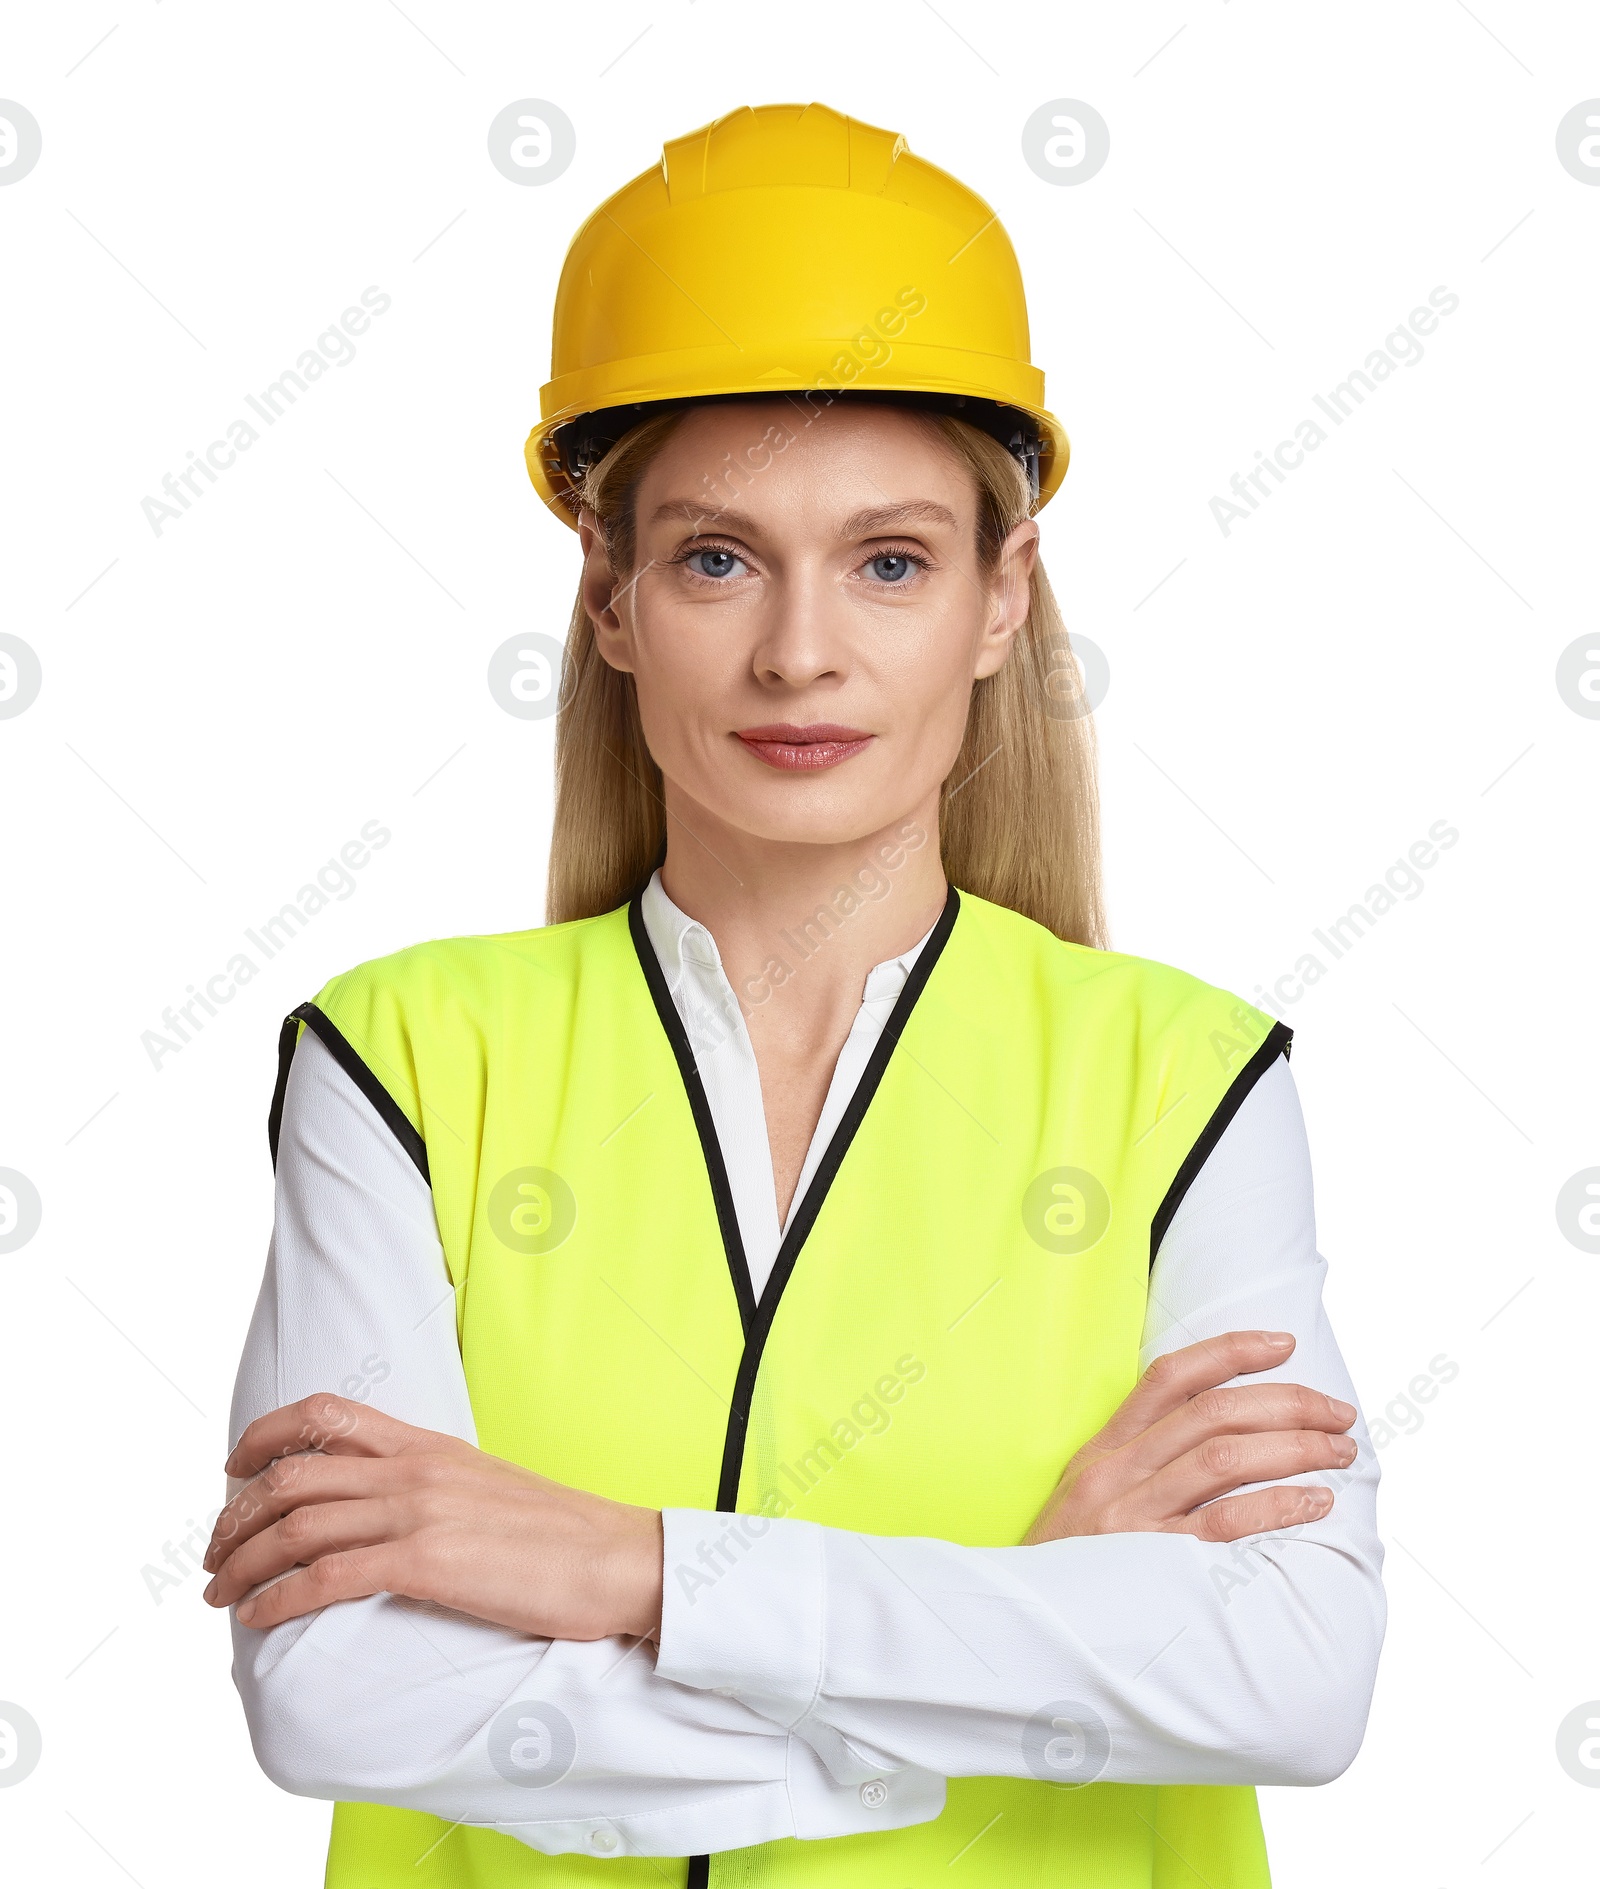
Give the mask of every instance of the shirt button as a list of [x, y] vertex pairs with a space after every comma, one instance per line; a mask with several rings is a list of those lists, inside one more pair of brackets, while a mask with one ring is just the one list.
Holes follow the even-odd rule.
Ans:
[[616, 1849], [619, 1840], [611, 1829], [599, 1828], [591, 1833], [590, 1841], [593, 1848], [598, 1851], [608, 1853]]
[[881, 1808], [887, 1803], [889, 1794], [886, 1784], [879, 1780], [872, 1780], [862, 1785], [859, 1792], [860, 1800], [864, 1807], [870, 1810]]

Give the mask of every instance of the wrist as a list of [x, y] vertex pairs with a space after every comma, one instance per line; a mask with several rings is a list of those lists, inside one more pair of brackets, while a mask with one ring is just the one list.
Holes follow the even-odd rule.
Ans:
[[659, 1640], [662, 1612], [663, 1532], [661, 1512], [627, 1507], [621, 1538], [612, 1557], [613, 1631], [626, 1636]]

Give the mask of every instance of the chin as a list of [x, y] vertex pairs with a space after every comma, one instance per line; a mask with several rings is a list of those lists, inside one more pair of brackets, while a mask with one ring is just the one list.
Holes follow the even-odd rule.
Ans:
[[862, 781], [849, 786], [823, 778], [774, 773], [769, 779], [708, 782], [708, 792], [695, 797], [729, 827], [767, 843], [839, 846], [869, 839], [900, 816], [901, 803], [907, 798], [901, 786]]
[[879, 815], [836, 808], [809, 810], [797, 808], [764, 810], [746, 805], [727, 810], [722, 816], [727, 823], [753, 838], [767, 843], [827, 846], [843, 846], [857, 841], [865, 842], [893, 820], [892, 814], [887, 821]]

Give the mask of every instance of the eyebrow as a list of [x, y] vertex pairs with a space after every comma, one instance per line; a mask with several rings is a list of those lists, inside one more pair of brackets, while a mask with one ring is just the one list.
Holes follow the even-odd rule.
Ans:
[[[959, 521], [949, 508], [933, 501], [921, 500], [887, 505], [858, 511], [843, 521], [839, 535], [843, 540], [878, 534], [896, 526], [919, 522], [959, 528]], [[682, 519], [698, 524], [710, 521], [728, 531], [748, 536], [759, 535], [760, 527], [752, 517], [736, 511], [709, 507], [699, 499], [682, 499], [663, 502], [652, 515], [652, 522]]]
[[959, 521], [953, 512], [943, 505], [932, 501], [921, 500], [889, 505], [857, 512], [844, 522], [842, 536], [851, 537], [868, 535], [896, 525], [920, 522], [945, 525], [953, 529], [959, 528]]

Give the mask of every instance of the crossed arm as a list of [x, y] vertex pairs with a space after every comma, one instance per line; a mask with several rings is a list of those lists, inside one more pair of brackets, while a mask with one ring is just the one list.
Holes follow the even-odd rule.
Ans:
[[[269, 1413], [248, 1426], [224, 1468], [248, 1482], [218, 1516], [204, 1565], [214, 1576], [204, 1595], [213, 1606], [237, 1605], [238, 1621], [261, 1631], [330, 1604], [386, 1592], [438, 1605], [530, 1636], [583, 1642], [619, 1635], [660, 1641], [663, 1600], [662, 1514], [567, 1487], [443, 1433], [425, 1430], [331, 1393], [318, 1393]], [[1332, 1488], [1281, 1483], [1236, 1494], [1243, 1484], [1349, 1467], [1357, 1455], [1354, 1405], [1293, 1382], [1233, 1386], [1229, 1380], [1285, 1363], [1295, 1343], [1291, 1332], [1231, 1331], [1158, 1357], [1106, 1426], [1075, 1454], [1026, 1538], [1027, 1546], [1091, 1535], [1154, 1531], [1225, 1543], [1320, 1520], [1334, 1504]]]
[[[217, 1523], [210, 1599], [226, 1606], [273, 1580], [236, 1614], [236, 1668], [263, 1763], [280, 1782], [311, 1794], [400, 1803], [506, 1829], [542, 1850], [583, 1848], [599, 1817], [642, 1852], [664, 1854], [919, 1821], [941, 1808], [944, 1776], [1023, 1773], [1016, 1726], [1043, 1698], [1081, 1698], [1112, 1728], [1112, 1781], [1317, 1782], [1340, 1772], [1360, 1741], [1384, 1617], [1371, 1505], [1377, 1470], [1321, 1306], [1303, 1138], [1286, 1066], [1277, 1065], [1229, 1128], [1165, 1239], [1152, 1284], [1146, 1376], [1110, 1424], [1073, 1459], [1023, 1547], [997, 1550], [863, 1536], [787, 1519], [692, 1609], [661, 1583], [662, 1557], [693, 1560], [695, 1537], [721, 1525], [698, 1511], [642, 1511], [565, 1488], [476, 1450], [449, 1315], [426, 1318], [445, 1286], [426, 1191], [412, 1170], [380, 1174], [382, 1130], [333, 1064], [301, 1049], [292, 1071], [281, 1152], [278, 1245], [242, 1375], [231, 1474], [247, 1481]], [[532, 1795], [504, 1783], [484, 1757], [484, 1730], [505, 1702], [531, 1694], [565, 1705], [579, 1727], [579, 1759], [559, 1785]], [[380, 1348], [394, 1367], [372, 1406], [318, 1392], [334, 1343], [346, 1359]], [[377, 1219], [385, 1270], [352, 1273], [350, 1227]], [[889, 1800], [866, 1816], [854, 1785], [884, 1778]], [[949, 1629], [938, 1648], [908, 1589]], [[1253, 1324], [1268, 1316], [1289, 1330], [1275, 1348]]]

